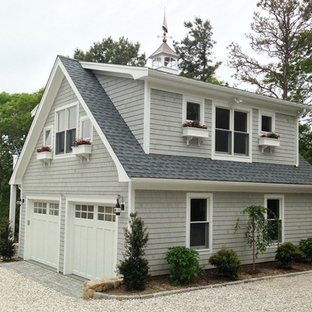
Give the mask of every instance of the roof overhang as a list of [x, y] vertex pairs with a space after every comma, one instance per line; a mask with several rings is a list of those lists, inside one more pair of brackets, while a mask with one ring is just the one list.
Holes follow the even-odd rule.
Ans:
[[168, 73], [145, 67], [126, 66], [122, 65], [109, 64], [86, 62], [80, 62], [83, 68], [92, 70], [96, 73], [106, 73], [115, 76], [135, 79], [148, 80], [152, 85], [162, 86], [166, 89], [172, 88], [183, 93], [187, 92], [194, 93], [199, 96], [205, 96], [209, 98], [213, 97], [228, 101], [236, 97], [241, 100], [245, 104], [256, 104], [261, 107], [268, 108], [272, 107], [272, 105], [277, 109], [294, 114], [299, 115], [306, 111], [312, 111], [312, 106], [304, 104], [296, 103], [246, 91], [231, 87], [222, 86], [193, 79], [187, 78], [177, 75]]
[[195, 180], [172, 179], [132, 178], [132, 188], [139, 190], [161, 190], [184, 191], [193, 191], [236, 192], [246, 192], [269, 193], [312, 193], [312, 185], [288, 184], [266, 183], [243, 182], [219, 181]]

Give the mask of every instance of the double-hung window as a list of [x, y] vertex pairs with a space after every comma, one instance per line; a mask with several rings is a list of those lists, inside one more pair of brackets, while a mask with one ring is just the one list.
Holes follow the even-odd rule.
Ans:
[[187, 197], [187, 220], [188, 224], [187, 227], [187, 237], [186, 239], [187, 243], [187, 247], [194, 248], [192, 249], [206, 250], [211, 248], [211, 237], [212, 233], [211, 229], [211, 211], [212, 199], [211, 194], [199, 194], [190, 193]]
[[243, 111], [224, 108], [217, 107], [215, 117], [216, 115], [215, 128], [215, 154], [224, 154], [242, 156], [249, 156], [249, 113]]
[[283, 220], [283, 198], [279, 196], [266, 196], [265, 201], [265, 206], [267, 209], [267, 220], [269, 228], [269, 234], [273, 242], [282, 242], [283, 230], [282, 226]]
[[71, 153], [71, 149], [72, 141], [76, 140], [77, 117], [77, 105], [64, 109], [60, 110], [56, 112], [57, 127], [56, 134], [56, 154]]

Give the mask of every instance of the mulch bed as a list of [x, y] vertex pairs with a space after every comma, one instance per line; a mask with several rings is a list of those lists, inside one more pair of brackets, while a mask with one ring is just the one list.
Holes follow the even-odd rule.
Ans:
[[[210, 270], [203, 271], [191, 284], [183, 286], [172, 286], [169, 282], [168, 275], [162, 276], [151, 277], [147, 283], [146, 290], [138, 292], [139, 291], [127, 291], [124, 285], [121, 285], [119, 288], [108, 291], [107, 294], [116, 295], [138, 295], [147, 294], [166, 291], [175, 290], [208, 285], [217, 284], [223, 283], [231, 281], [230, 279], [218, 276], [218, 275], [215, 269], [208, 269]], [[285, 274], [290, 273], [301, 272], [305, 271], [312, 270], [312, 263], [296, 263], [292, 264], [291, 268], [287, 269], [279, 268], [277, 262], [268, 262], [266, 263], [259, 263], [256, 265], [256, 269], [255, 273], [252, 269], [252, 265], [242, 265], [238, 280], [244, 280], [248, 279], [268, 276]]]

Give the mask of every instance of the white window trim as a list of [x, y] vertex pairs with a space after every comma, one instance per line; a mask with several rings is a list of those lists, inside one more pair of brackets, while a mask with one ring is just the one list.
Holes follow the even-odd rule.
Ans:
[[[85, 139], [90, 140], [91, 143], [93, 140], [93, 126], [91, 121], [88, 116], [84, 116], [79, 119], [79, 136], [76, 136], [80, 139]], [[90, 138], [83, 138], [82, 135], [82, 122], [86, 120], [89, 120], [90, 122], [91, 127], [90, 132]]]
[[209, 201], [209, 205], [210, 207], [208, 220], [209, 226], [209, 248], [207, 249], [196, 249], [199, 253], [200, 254], [209, 254], [213, 252], [213, 237], [212, 239], [213, 231], [213, 227], [212, 223], [213, 217], [213, 194], [211, 193], [187, 193], [186, 196], [186, 247], [190, 249], [190, 215], [191, 203], [191, 199], [197, 198], [198, 199], [207, 199], [207, 204]]
[[[58, 126], [58, 112], [63, 110], [67, 110], [75, 106], [77, 107], [77, 111], [76, 130], [76, 138], [79, 127], [79, 103], [80, 102], [76, 101], [75, 102], [65, 105], [56, 109], [55, 109], [54, 128], [55, 130], [53, 138], [53, 146], [55, 147], [53, 150], [53, 155], [54, 157], [59, 159], [64, 158], [69, 158], [74, 157], [76, 156], [71, 153], [66, 153], [65, 150], [63, 154], [56, 154], [56, 137]], [[65, 115], [65, 123], [66, 121], [65, 131], [66, 133], [67, 127], [67, 121], [68, 123], [67, 116], [67, 112]]]
[[266, 134], [270, 132], [263, 131], [262, 130], [262, 116], [267, 116], [272, 118], [272, 130], [271, 132], [275, 132], [275, 112], [271, 112], [263, 110], [259, 110], [258, 125], [258, 132], [259, 136], [263, 134]]
[[205, 117], [204, 119], [205, 113], [205, 99], [203, 98], [194, 97], [189, 95], [183, 95], [182, 112], [182, 123], [188, 121], [187, 118], [187, 102], [190, 102], [195, 103], [200, 105], [200, 122], [203, 126], [205, 123]]
[[51, 143], [50, 145], [46, 145], [50, 147], [50, 149], [53, 149], [54, 138], [53, 125], [50, 126], [44, 127], [43, 132], [43, 146], [47, 146], [45, 145], [46, 137], [46, 131], [50, 130], [51, 132]]
[[[280, 200], [280, 209], [281, 227], [282, 233], [281, 238], [281, 242], [278, 242], [274, 243], [270, 246], [268, 247], [276, 247], [278, 244], [283, 243], [284, 243], [285, 239], [284, 240], [285, 232], [285, 228], [284, 223], [285, 225], [284, 214], [284, 195], [280, 194], [265, 194], [264, 197], [264, 207], [267, 208], [267, 200], [270, 199], [276, 199]], [[267, 214], [266, 217], [267, 219]]]
[[[247, 107], [243, 105], [237, 105], [235, 106], [227, 105], [224, 103], [213, 101], [212, 106], [212, 129], [211, 134], [212, 132], [211, 139], [211, 159], [224, 160], [236, 161], [245, 162], [252, 162], [252, 108]], [[234, 155], [234, 153], [230, 155], [224, 154], [219, 154], [215, 152], [215, 133], [216, 127], [215, 129], [216, 123], [216, 108], [221, 108], [230, 110], [230, 129], [234, 134], [234, 111], [244, 112], [247, 113], [247, 128], [249, 136], [249, 156], [239, 155]], [[232, 152], [234, 149], [234, 143], [233, 145], [234, 136], [232, 136]]]

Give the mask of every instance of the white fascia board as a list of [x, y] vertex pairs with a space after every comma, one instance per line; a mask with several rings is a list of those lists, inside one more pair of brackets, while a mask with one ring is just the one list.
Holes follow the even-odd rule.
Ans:
[[121, 65], [110, 64], [100, 63], [86, 62], [82, 62], [80, 61], [81, 66], [86, 69], [92, 70], [96, 72], [105, 72], [109, 74], [113, 74], [122, 77], [129, 76], [136, 80], [136, 79], [140, 79], [145, 77], [148, 76], [148, 68], [144, 67], [140, 67]]
[[62, 71], [59, 66], [60, 61], [57, 57], [51, 72], [41, 100], [37, 107], [36, 113], [34, 119], [32, 123], [25, 142], [22, 150], [12, 174], [10, 179], [9, 184], [21, 184], [23, 176], [29, 162], [34, 149], [39, 138], [44, 125], [46, 119], [52, 105], [57, 92], [61, 84], [64, 75]]
[[129, 182], [130, 180], [127, 174], [116, 155], [108, 141], [105, 135], [99, 126], [89, 108], [83, 99], [75, 85], [70, 76], [63, 65], [60, 61], [60, 65], [59, 65], [63, 72], [67, 80], [78, 99], [80, 103], [83, 107], [102, 141], [104, 145], [116, 166], [116, 167], [118, 174], [119, 182]]
[[256, 192], [260, 193], [267, 192], [274, 193], [278, 192], [289, 193], [311, 193], [312, 189], [312, 185], [285, 184], [265, 183], [239, 182], [216, 181], [196, 180], [168, 179], [137, 178], [132, 178], [132, 188], [139, 190], [167, 190], [182, 191], [221, 192]]
[[158, 81], [163, 83], [166, 82], [167, 87], [178, 87], [183, 89], [188, 88], [186, 89], [192, 88], [202, 93], [203, 94], [208, 93], [217, 96], [223, 97], [226, 95], [229, 97], [241, 97], [244, 101], [248, 103], [248, 100], [253, 101], [260, 103], [264, 103], [268, 105], [274, 105], [278, 107], [286, 107], [293, 110], [295, 112], [306, 110], [307, 111], [312, 111], [312, 106], [304, 104], [296, 103], [280, 99], [276, 99], [271, 97], [250, 92], [229, 87], [221, 86], [192, 79], [187, 78], [172, 74], [165, 73], [155, 70], [149, 70], [148, 73], [149, 73], [148, 78], [152, 82], [157, 82]]

